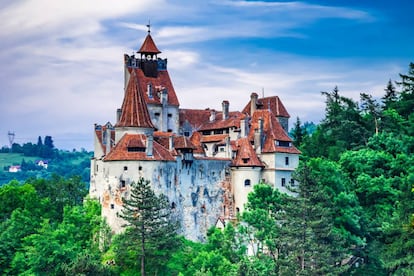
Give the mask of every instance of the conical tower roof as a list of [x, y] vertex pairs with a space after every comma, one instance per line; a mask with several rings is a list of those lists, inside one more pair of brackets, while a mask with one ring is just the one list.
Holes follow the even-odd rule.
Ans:
[[141, 54], [157, 54], [161, 53], [161, 52], [157, 47], [150, 34], [150, 32], [148, 32], [148, 34], [145, 39], [141, 47], [137, 52]]
[[151, 128], [155, 128], [151, 121], [150, 117], [144, 97], [140, 88], [135, 70], [133, 70], [130, 77], [121, 110], [122, 112], [118, 123], [114, 126], [119, 127], [132, 127]]

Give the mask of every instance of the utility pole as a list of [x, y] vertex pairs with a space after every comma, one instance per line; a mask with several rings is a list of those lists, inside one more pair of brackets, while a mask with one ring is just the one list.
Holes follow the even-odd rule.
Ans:
[[12, 151], [12, 148], [15, 136], [15, 133], [10, 131], [8, 133], [8, 137], [10, 146], [9, 150], [11, 154]]

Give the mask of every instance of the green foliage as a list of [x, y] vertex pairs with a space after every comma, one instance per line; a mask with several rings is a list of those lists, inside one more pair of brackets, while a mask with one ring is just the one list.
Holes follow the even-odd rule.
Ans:
[[141, 271], [141, 275], [148, 273], [162, 273], [166, 268], [166, 264], [172, 253], [177, 247], [177, 237], [176, 232], [179, 226], [172, 221], [170, 204], [164, 195], [157, 196], [151, 188], [150, 182], [140, 177], [138, 182], [132, 184], [130, 199], [124, 199], [123, 209], [120, 217], [127, 222], [124, 226], [126, 230], [118, 240], [119, 244], [116, 248], [117, 257], [117, 261], [125, 267], [135, 268]]

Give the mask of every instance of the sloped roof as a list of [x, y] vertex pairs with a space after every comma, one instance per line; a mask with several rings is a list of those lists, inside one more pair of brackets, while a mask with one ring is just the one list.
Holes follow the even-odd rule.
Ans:
[[173, 143], [173, 148], [176, 149], [194, 149], [197, 147], [191, 142], [189, 137], [181, 136], [177, 136], [170, 132], [154, 132], [154, 138], [156, 138], [156, 141], [166, 148], [169, 148], [169, 140], [172, 135]]
[[201, 128], [198, 130], [208, 130], [223, 129], [227, 128], [234, 127], [240, 128], [240, 120], [246, 116], [241, 113], [241, 112], [236, 111], [234, 112], [229, 112], [229, 118], [225, 120], [221, 119], [223, 118], [223, 112], [217, 112], [216, 114], [216, 118], [214, 121], [210, 122], [209, 120], [203, 124]]
[[230, 136], [227, 134], [217, 134], [215, 135], [206, 135], [202, 136], [200, 141], [203, 143], [216, 142], [220, 142], [226, 140], [224, 139]]
[[251, 126], [250, 131], [248, 136], [250, 141], [254, 140], [254, 135], [255, 129], [259, 129], [259, 119], [261, 118], [263, 121], [263, 133], [265, 137], [265, 140], [262, 148], [262, 152], [284, 152], [295, 153], [299, 154], [301, 152], [292, 145], [291, 147], [281, 147], [276, 145], [275, 141], [292, 142], [292, 140], [286, 133], [283, 129], [279, 122], [270, 110], [256, 110], [253, 115], [251, 121]]
[[[257, 101], [257, 107], [255, 107], [259, 110], [271, 110], [273, 114], [277, 117], [283, 117], [290, 118], [290, 116], [279, 97], [277, 96], [273, 96], [269, 97], [259, 98]], [[251, 111], [251, 99], [247, 104], [242, 111], [245, 115], [246, 114], [252, 115], [250, 111]]]
[[190, 138], [191, 143], [195, 146], [195, 149], [193, 149], [193, 153], [198, 154], [205, 154], [203, 147], [201, 143], [202, 134], [198, 132], [194, 132]]
[[236, 157], [233, 159], [232, 166], [243, 167], [264, 167], [264, 165], [259, 159], [248, 138], [241, 138], [236, 141], [236, 146], [237, 150]]
[[150, 34], [148, 34], [145, 39], [140, 49], [136, 52], [144, 54], [148, 53], [153, 54], [158, 54], [162, 52], [157, 48], [157, 47]]
[[140, 147], [142, 146], [146, 146], [146, 142], [147, 138], [144, 134], [125, 134], [121, 139], [111, 150], [104, 159], [104, 161], [129, 161], [136, 160], [159, 161], [175, 161], [173, 155], [165, 148], [155, 141], [153, 141], [153, 156], [147, 156], [146, 152], [128, 152], [128, 146], [136, 146]]
[[[161, 104], [161, 101], [159, 93], [163, 88], [167, 89], [168, 97], [167, 101], [169, 105], [175, 106], [179, 106], [179, 102], [174, 88], [168, 72], [167, 70], [162, 70], [158, 71], [157, 77], [146, 77], [142, 69], [136, 68], [128, 68], [130, 73], [135, 72], [138, 79], [138, 85], [140, 90], [144, 92], [143, 95], [146, 103], [151, 104]], [[154, 90], [151, 99], [147, 92], [147, 84], [151, 84]]]
[[133, 127], [154, 128], [152, 123], [150, 117], [141, 87], [139, 85], [137, 77], [134, 70], [129, 79], [123, 102], [121, 109], [121, 115], [119, 120], [115, 127]]
[[[179, 109], [180, 125], [187, 121], [193, 128], [199, 131], [204, 130], [208, 130], [223, 129], [233, 127], [240, 128], [240, 120], [246, 116], [242, 112], [236, 111], [229, 112], [228, 119], [222, 120], [223, 116], [223, 112], [220, 112], [209, 109], [200, 110], [196, 109]], [[211, 112], [215, 112], [216, 116], [214, 121], [210, 121]]]
[[179, 112], [179, 122], [180, 126], [184, 124], [187, 121], [195, 130], [199, 130], [203, 125], [204, 123], [209, 121], [210, 113], [211, 115], [211, 110], [209, 109], [202, 110], [196, 109], [180, 109]]

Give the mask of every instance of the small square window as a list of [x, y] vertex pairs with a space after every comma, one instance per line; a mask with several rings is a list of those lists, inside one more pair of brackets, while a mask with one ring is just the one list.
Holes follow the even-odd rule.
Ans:
[[124, 166], [124, 171], [127, 171], [128, 169], [128, 167], [126, 166]]
[[114, 204], [112, 204], [110, 205], [111, 209], [114, 209]]
[[138, 169], [140, 171], [142, 171], [142, 166], [139, 166]]

